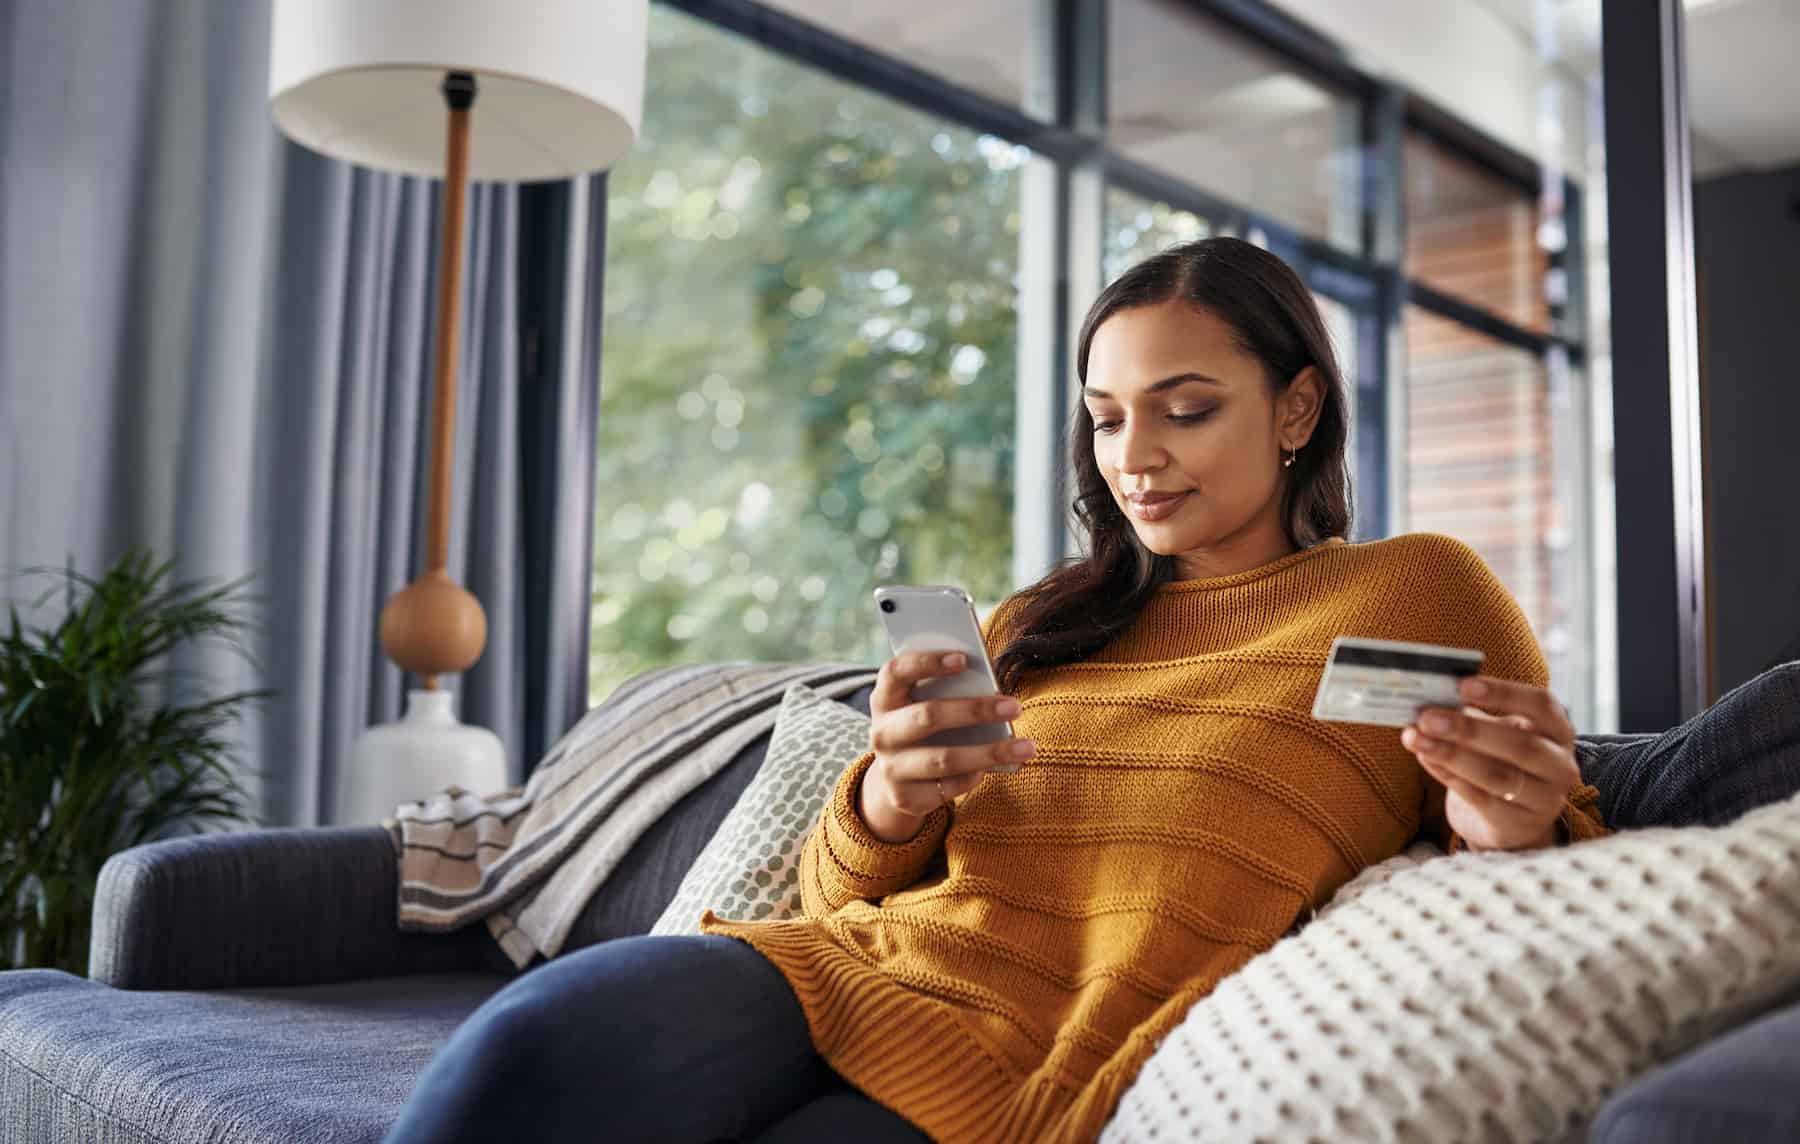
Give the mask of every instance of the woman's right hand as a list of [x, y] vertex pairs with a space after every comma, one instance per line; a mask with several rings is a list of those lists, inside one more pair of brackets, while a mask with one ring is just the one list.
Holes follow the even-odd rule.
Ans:
[[876, 837], [888, 843], [904, 843], [917, 835], [927, 817], [940, 806], [977, 785], [991, 766], [1018, 764], [1035, 753], [1031, 741], [1017, 738], [974, 746], [936, 746], [920, 742], [939, 731], [1011, 719], [1019, 713], [1019, 703], [1007, 695], [914, 701], [910, 692], [914, 684], [933, 677], [954, 675], [963, 669], [966, 657], [961, 653], [910, 652], [890, 658], [881, 668], [871, 697], [871, 748], [876, 755], [862, 782], [858, 806], [865, 824]]

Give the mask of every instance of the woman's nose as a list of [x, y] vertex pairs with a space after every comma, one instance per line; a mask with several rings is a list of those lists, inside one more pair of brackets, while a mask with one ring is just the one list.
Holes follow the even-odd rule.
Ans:
[[1154, 433], [1128, 427], [1121, 427], [1117, 438], [1119, 470], [1124, 473], [1135, 473], [1153, 470], [1160, 467], [1164, 460], [1164, 452]]

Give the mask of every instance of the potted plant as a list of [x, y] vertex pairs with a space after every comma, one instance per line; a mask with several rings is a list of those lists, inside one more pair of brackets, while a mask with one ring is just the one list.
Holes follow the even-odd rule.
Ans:
[[0, 640], [0, 968], [53, 967], [85, 976], [96, 880], [107, 857], [121, 849], [216, 823], [250, 822], [226, 732], [247, 705], [269, 693], [257, 689], [209, 697], [170, 662], [170, 653], [197, 640], [220, 639], [248, 657], [238, 637], [247, 628], [245, 582], [172, 582], [171, 565], [135, 548], [95, 580], [72, 569], [33, 569], [26, 576], [50, 577], [56, 584], [31, 604], [33, 613], [60, 594], [61, 617], [53, 626], [31, 627], [9, 603], [10, 630]]

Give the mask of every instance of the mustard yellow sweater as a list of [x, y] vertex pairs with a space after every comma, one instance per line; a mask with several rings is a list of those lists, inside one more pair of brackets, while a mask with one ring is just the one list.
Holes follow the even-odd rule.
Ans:
[[[928, 820], [915, 840], [894, 846], [875, 839], [859, 818], [856, 795], [872, 753], [849, 767], [802, 853], [803, 918], [731, 923], [706, 913], [702, 930], [747, 940], [783, 972], [803, 1006], [817, 1051], [852, 1084], [942, 1141], [1094, 1139], [1154, 1046], [1224, 977], [1279, 939], [1364, 867], [1394, 855], [1422, 831], [1447, 846], [1454, 841], [1442, 816], [1444, 792], [1402, 747], [1397, 729], [1314, 721], [1308, 714], [1331, 640], [1344, 633], [1481, 648], [1489, 674], [1543, 685], [1548, 671], [1522, 612], [1475, 552], [1448, 536], [1412, 535], [1360, 545], [1333, 540], [1239, 575], [1166, 584], [1129, 630], [1091, 659], [1027, 675], [1014, 729], [1039, 749], [1017, 774], [991, 777]], [[1574, 793], [1562, 819], [1575, 841], [1605, 833], [1587, 786]], [[992, 654], [1005, 642], [1005, 604], [986, 625]]]

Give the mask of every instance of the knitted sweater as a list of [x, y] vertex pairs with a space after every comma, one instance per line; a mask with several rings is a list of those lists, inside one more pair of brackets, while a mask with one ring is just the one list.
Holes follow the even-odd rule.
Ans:
[[[1543, 685], [1548, 671], [1522, 612], [1478, 556], [1459, 541], [1427, 533], [1356, 545], [1334, 539], [1241, 574], [1165, 584], [1128, 630], [1087, 660], [1029, 673], [1013, 693], [1023, 708], [1013, 725], [1039, 749], [1017, 774], [993, 777], [930, 816], [913, 841], [887, 845], [868, 832], [856, 805], [871, 753], [849, 766], [802, 852], [803, 917], [731, 923], [706, 912], [701, 929], [747, 940], [783, 972], [804, 1010], [817, 1051], [853, 1085], [940, 1140], [1093, 1140], [1145, 1060], [1199, 997], [1292, 929], [1363, 868], [1396, 855], [1418, 835], [1454, 844], [1442, 814], [1444, 791], [1402, 746], [1397, 729], [1314, 721], [1310, 707], [1332, 638], [1345, 634], [1481, 648], [1488, 674]], [[1562, 817], [1573, 840], [1606, 833], [1586, 786], [1574, 793]], [[992, 655], [1004, 647], [1011, 600], [996, 609], [984, 632]]]

